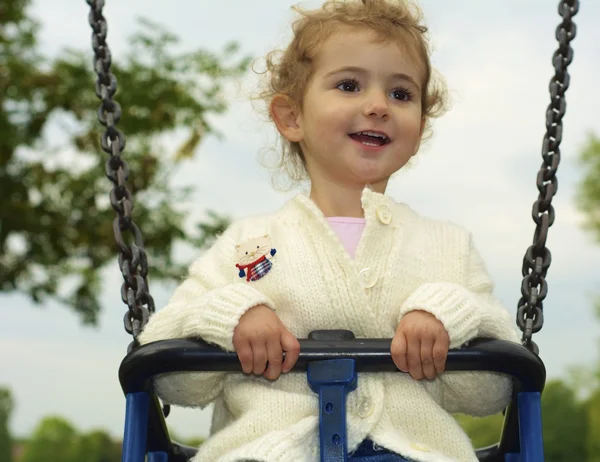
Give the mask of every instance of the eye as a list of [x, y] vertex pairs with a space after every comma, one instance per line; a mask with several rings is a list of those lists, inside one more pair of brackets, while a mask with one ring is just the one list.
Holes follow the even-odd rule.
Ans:
[[345, 80], [339, 83], [339, 84], [335, 87], [344, 92], [355, 92], [359, 90], [358, 83], [356, 80], [350, 79], [349, 80]]
[[412, 100], [412, 95], [411, 91], [405, 88], [394, 89], [390, 94], [390, 96], [394, 99], [401, 101], [408, 101]]
[[245, 254], [248, 255], [248, 252], [246, 250]]
[[257, 245], [257, 247], [255, 248], [259, 249], [261, 247]]

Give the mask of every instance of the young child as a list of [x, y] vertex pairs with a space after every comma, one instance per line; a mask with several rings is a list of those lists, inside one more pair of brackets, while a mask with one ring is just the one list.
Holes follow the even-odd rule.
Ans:
[[416, 155], [431, 118], [444, 106], [444, 88], [433, 81], [427, 40], [418, 9], [400, 0], [330, 0], [316, 11], [303, 11], [294, 26], [294, 37], [280, 59], [268, 58], [269, 87], [265, 93], [272, 119], [284, 141], [283, 162], [292, 173], [305, 172], [310, 180], [310, 196], [299, 195], [274, 214], [248, 218], [234, 223], [202, 257], [191, 266], [189, 276], [177, 290], [167, 307], [153, 316], [140, 338], [141, 343], [174, 338], [200, 338], [238, 354], [244, 373], [175, 373], [156, 379], [157, 394], [168, 404], [203, 407], [215, 401], [211, 435], [193, 461], [313, 462], [319, 460], [318, 425], [318, 397], [308, 387], [305, 374], [289, 373], [299, 354], [298, 340], [319, 329], [346, 329], [363, 338], [393, 338], [391, 352], [397, 368], [408, 373], [360, 374], [357, 390], [349, 394], [347, 402], [348, 447], [354, 461], [477, 461], [472, 444], [449, 413], [490, 414], [501, 411], [510, 400], [511, 379], [492, 373], [443, 373], [447, 352], [478, 336], [519, 341], [509, 314], [492, 295], [492, 284], [469, 233], [459, 226], [422, 217], [384, 194], [389, 178]]

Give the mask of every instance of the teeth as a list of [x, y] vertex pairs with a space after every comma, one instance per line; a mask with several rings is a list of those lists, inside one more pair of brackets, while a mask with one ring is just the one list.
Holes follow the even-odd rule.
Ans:
[[364, 131], [366, 132], [359, 132], [358, 135], [365, 135], [369, 136], [376, 137], [386, 140], [388, 139], [386, 135], [379, 133], [368, 131]]

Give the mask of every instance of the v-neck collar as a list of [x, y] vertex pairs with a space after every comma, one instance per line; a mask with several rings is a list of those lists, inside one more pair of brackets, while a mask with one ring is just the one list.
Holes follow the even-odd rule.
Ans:
[[[363, 232], [356, 248], [354, 258], [347, 252], [340, 238], [334, 230], [321, 210], [311, 198], [306, 194], [301, 194], [296, 196], [295, 200], [299, 206], [305, 210], [316, 222], [322, 229], [327, 237], [327, 239], [335, 245], [337, 253], [343, 255], [342, 257], [349, 266], [355, 269], [360, 265], [361, 258], [364, 252], [364, 248], [374, 227], [379, 221], [377, 217], [377, 210], [386, 207], [390, 210], [395, 209], [397, 205], [392, 198], [384, 194], [378, 193], [374, 191], [369, 187], [365, 187], [361, 195], [361, 204], [364, 213], [365, 225]], [[390, 224], [386, 225], [394, 229], [397, 225], [397, 220], [393, 220]]]
[[405, 212], [407, 207], [395, 202], [389, 197], [366, 188], [360, 197], [364, 213], [365, 225], [353, 258], [345, 248], [342, 241], [317, 205], [306, 195], [297, 195], [290, 205], [300, 211], [296, 218], [297, 224], [305, 228], [314, 244], [316, 252], [323, 251], [337, 259], [339, 266], [337, 267], [351, 283], [352, 290], [358, 301], [348, 310], [357, 310], [355, 314], [358, 319], [369, 319], [370, 321], [361, 325], [353, 325], [353, 331], [367, 337], [377, 336], [386, 327], [380, 324], [381, 320], [378, 315], [378, 298], [381, 285], [374, 288], [363, 285], [361, 274], [373, 271], [382, 278], [386, 278], [389, 258], [392, 249], [397, 243], [396, 239], [397, 233], [407, 217]]

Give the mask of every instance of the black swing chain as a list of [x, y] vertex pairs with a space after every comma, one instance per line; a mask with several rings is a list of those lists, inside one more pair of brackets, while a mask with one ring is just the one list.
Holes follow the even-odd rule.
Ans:
[[556, 173], [560, 160], [560, 145], [562, 141], [562, 120], [566, 111], [566, 102], [565, 95], [570, 83], [570, 76], [567, 70], [573, 59], [573, 50], [569, 44], [576, 37], [576, 26], [572, 19], [579, 11], [579, 0], [562, 0], [559, 5], [559, 13], [563, 20], [556, 30], [556, 38], [560, 44], [553, 57], [555, 72], [549, 86], [551, 101], [546, 112], [546, 133], [543, 140], [542, 152], [543, 162], [537, 176], [538, 199], [533, 204], [532, 217], [536, 225], [532, 244], [527, 250], [523, 260], [522, 273], [521, 297], [518, 303], [517, 324], [523, 333], [522, 342], [530, 350], [538, 353], [537, 345], [532, 341], [532, 334], [540, 331], [543, 326], [543, 302], [548, 292], [546, 277], [551, 261], [551, 252], [546, 246], [549, 227], [555, 222], [555, 212], [551, 202], [559, 187]]
[[[111, 54], [106, 40], [107, 34], [107, 23], [102, 13], [105, 0], [86, 0], [91, 9], [89, 16], [89, 23], [92, 29], [92, 45], [94, 53], [94, 69], [97, 76], [95, 89], [97, 96], [102, 102], [98, 110], [98, 119], [106, 129], [101, 138], [101, 147], [109, 156], [105, 164], [105, 173], [114, 186], [109, 195], [111, 204], [118, 216], [113, 220], [113, 230], [119, 251], [118, 262], [124, 281], [121, 288], [121, 299], [129, 307], [124, 317], [125, 330], [133, 336], [134, 341], [129, 345], [129, 351], [138, 345], [137, 337], [147, 322], [150, 314], [155, 310], [153, 299], [149, 292], [147, 279], [148, 263], [143, 244], [142, 234], [132, 218], [133, 198], [126, 184], [129, 174], [128, 164], [121, 156], [126, 144], [125, 136], [116, 126], [121, 116], [121, 107], [113, 98], [117, 90], [117, 80], [110, 70], [111, 62]], [[127, 244], [122, 234], [128, 230], [134, 238], [131, 245]]]

